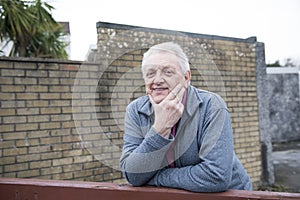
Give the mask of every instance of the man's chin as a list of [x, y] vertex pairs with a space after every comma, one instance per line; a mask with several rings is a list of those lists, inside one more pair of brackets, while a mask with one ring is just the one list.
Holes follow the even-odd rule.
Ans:
[[157, 96], [153, 97], [153, 100], [156, 101], [154, 102], [158, 104], [163, 101], [166, 97], [167, 96], [158, 95], [160, 96]]

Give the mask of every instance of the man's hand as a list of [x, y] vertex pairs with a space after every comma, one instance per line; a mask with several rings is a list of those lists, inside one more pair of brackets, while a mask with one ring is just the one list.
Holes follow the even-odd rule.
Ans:
[[168, 138], [171, 132], [171, 128], [176, 124], [181, 117], [184, 109], [184, 105], [181, 103], [183, 95], [184, 95], [185, 89], [182, 84], [178, 84], [169, 94], [163, 101], [158, 104], [154, 102], [154, 101], [151, 95], [149, 94], [150, 101], [154, 109], [155, 116], [155, 120], [153, 126], [153, 128], [163, 136], [163, 137]]

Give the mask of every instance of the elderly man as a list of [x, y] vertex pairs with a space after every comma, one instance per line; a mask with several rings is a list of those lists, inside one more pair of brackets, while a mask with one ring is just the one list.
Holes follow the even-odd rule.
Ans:
[[129, 104], [126, 111], [125, 122], [124, 143], [122, 155], [120, 159], [120, 166], [128, 182], [134, 186], [150, 185], [155, 186], [177, 188], [198, 192], [220, 192], [228, 189], [251, 190], [252, 186], [250, 179], [235, 153], [233, 147], [232, 130], [228, 108], [222, 98], [214, 93], [198, 89], [190, 85], [191, 73], [187, 57], [179, 45], [171, 42], [154, 45], [144, 54], [142, 69], [147, 95], [139, 98]]

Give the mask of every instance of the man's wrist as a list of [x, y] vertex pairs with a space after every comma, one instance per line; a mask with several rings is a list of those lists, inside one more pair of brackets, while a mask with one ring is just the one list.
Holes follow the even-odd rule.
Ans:
[[160, 128], [155, 125], [153, 125], [154, 130], [160, 134], [162, 136], [166, 138], [169, 138], [171, 132], [171, 128], [162, 127]]

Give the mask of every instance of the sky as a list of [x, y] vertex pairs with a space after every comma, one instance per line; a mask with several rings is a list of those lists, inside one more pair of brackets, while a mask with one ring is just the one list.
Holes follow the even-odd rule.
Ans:
[[212, 35], [240, 38], [257, 37], [257, 41], [265, 43], [265, 53], [266, 63], [273, 63], [278, 60], [282, 64], [290, 57], [295, 64], [300, 64], [300, 0], [190, 0], [153, 0], [149, 1], [135, 0], [84, 0], [79, 1], [69, 0], [45, 0], [56, 9], [51, 12], [56, 21], [67, 21], [70, 23], [71, 39], [71, 60], [85, 60], [89, 47], [97, 44], [97, 35], [96, 22], [105, 22], [137, 26], [187, 32]]

